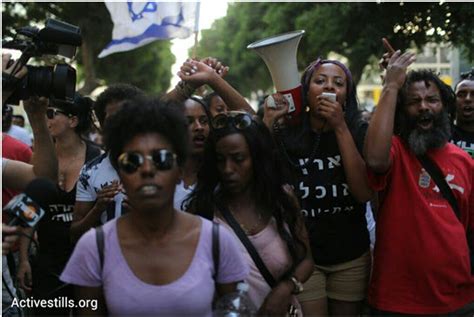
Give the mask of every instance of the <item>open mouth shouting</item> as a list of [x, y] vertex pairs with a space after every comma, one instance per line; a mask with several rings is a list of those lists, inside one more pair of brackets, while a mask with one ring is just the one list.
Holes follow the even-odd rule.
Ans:
[[434, 120], [434, 118], [433, 114], [429, 113], [424, 113], [420, 115], [419, 115], [417, 119], [417, 126], [422, 129], [425, 130], [432, 128]]
[[465, 105], [462, 109], [462, 113], [464, 117], [469, 117], [473, 115], [474, 113], [474, 107], [470, 105], [466, 106]]
[[206, 137], [202, 134], [198, 134], [193, 137], [192, 140], [194, 147], [199, 147], [199, 148], [204, 146], [206, 139]]

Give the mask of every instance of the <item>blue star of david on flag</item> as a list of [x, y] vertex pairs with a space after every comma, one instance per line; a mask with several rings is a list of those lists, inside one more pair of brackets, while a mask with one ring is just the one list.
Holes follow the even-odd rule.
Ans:
[[164, 40], [176, 38], [186, 38], [198, 31], [199, 15], [199, 2], [142, 2], [129, 1], [125, 2], [106, 2], [105, 5], [110, 13], [114, 26], [112, 34], [112, 40], [99, 55], [99, 59], [113, 53], [127, 51], [140, 47], [157, 40]]

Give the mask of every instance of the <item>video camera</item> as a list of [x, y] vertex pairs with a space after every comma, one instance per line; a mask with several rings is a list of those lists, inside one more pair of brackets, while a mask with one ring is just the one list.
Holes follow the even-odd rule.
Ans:
[[76, 72], [74, 68], [68, 64], [64, 63], [60, 63], [53, 66], [35, 66], [27, 65], [28, 73], [24, 78], [18, 79], [14, 76], [28, 61], [32, 57], [40, 57], [44, 55], [60, 55], [67, 58], [73, 58], [76, 53], [76, 48], [81, 45], [82, 41], [81, 32], [79, 27], [60, 21], [52, 19], [48, 19], [44, 28], [40, 29], [33, 27], [23, 27], [18, 29], [14, 39], [10, 41], [2, 41], [3, 48], [21, 50], [22, 54], [15, 68], [10, 75], [2, 73], [2, 88], [9, 90], [14, 91], [7, 101], [10, 104], [18, 104], [20, 100], [28, 99], [30, 96], [35, 95], [42, 97], [48, 97], [52, 100], [69, 103], [73, 102], [75, 93], [76, 77]]

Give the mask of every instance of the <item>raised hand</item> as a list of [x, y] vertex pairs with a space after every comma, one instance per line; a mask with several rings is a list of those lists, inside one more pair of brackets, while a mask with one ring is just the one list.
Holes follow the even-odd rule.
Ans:
[[222, 77], [225, 77], [229, 70], [229, 68], [228, 66], [224, 66], [220, 61], [215, 58], [211, 57], [207, 57], [203, 59], [200, 61], [211, 67], [215, 70], [217, 74], [218, 74]]
[[412, 64], [416, 59], [415, 53], [407, 52], [401, 54], [400, 50], [397, 50], [391, 57], [388, 63], [387, 70], [385, 78], [385, 86], [392, 86], [397, 89], [400, 89], [403, 85], [406, 78], [406, 74], [408, 66]]
[[269, 96], [265, 99], [264, 106], [264, 116], [263, 121], [268, 128], [272, 131], [274, 123], [283, 123], [284, 117], [288, 112], [289, 105], [287, 100], [281, 93], [276, 93]]
[[111, 183], [113, 184], [111, 184], [103, 187], [97, 194], [97, 199], [95, 207], [102, 211], [106, 209], [109, 203], [114, 201], [114, 199], [115, 195], [119, 193], [121, 189], [120, 185], [117, 180]]

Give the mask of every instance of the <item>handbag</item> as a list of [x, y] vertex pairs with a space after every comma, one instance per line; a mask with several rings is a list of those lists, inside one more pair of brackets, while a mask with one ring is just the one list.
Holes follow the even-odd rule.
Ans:
[[[461, 221], [461, 214], [458, 203], [451, 189], [447, 183], [439, 167], [426, 155], [417, 156], [417, 157], [423, 167], [426, 171], [433, 179], [433, 180], [438, 187], [440, 191], [444, 198], [448, 201], [452, 208], [452, 209], [459, 221]], [[471, 274], [474, 275], [474, 264], [473, 239], [470, 239], [472, 232], [471, 233], [466, 230], [467, 240], [469, 248], [470, 254], [470, 258]]]
[[[235, 219], [228, 209], [224, 206], [218, 206], [221, 213], [227, 222], [239, 238], [242, 243], [245, 247], [263, 277], [267, 283], [273, 289], [277, 284], [274, 278], [268, 269], [259, 255], [257, 251], [239, 224]], [[288, 309], [286, 316], [289, 317], [298, 317], [298, 310], [292, 303]]]

